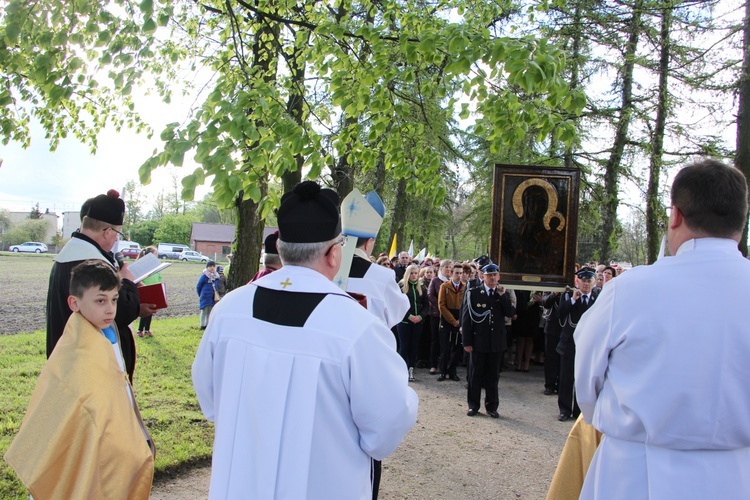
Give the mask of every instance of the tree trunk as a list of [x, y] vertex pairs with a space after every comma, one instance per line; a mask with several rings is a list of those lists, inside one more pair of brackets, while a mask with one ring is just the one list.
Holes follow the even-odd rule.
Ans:
[[624, 64], [622, 70], [622, 98], [614, 142], [604, 173], [604, 192], [605, 196], [602, 207], [602, 223], [600, 227], [600, 261], [607, 262], [611, 259], [615, 249], [618, 232], [617, 210], [619, 205], [619, 177], [621, 173], [621, 162], [628, 136], [628, 130], [634, 106], [632, 95], [633, 77], [637, 45], [641, 29], [642, 0], [636, 0], [632, 10], [632, 17], [629, 28], [629, 37], [626, 47]]
[[[574, 13], [573, 26], [573, 36], [571, 56], [571, 66], [570, 87], [571, 92], [579, 86], [579, 69], [581, 62], [581, 38], [584, 32], [580, 29], [581, 19], [581, 5], [579, 0], [576, 4]], [[573, 168], [573, 145], [566, 146], [564, 157], [564, 166], [567, 168]]]
[[[332, 177], [335, 190], [342, 199], [351, 192], [354, 186], [353, 175], [353, 168], [349, 161], [350, 146], [347, 144], [346, 150], [342, 152], [332, 171]], [[356, 118], [345, 117], [343, 127], [346, 128], [356, 123]]]
[[[304, 109], [305, 85], [305, 79], [306, 63], [304, 57], [304, 53], [309, 37], [309, 35], [296, 41], [292, 55], [286, 59], [287, 61], [291, 75], [291, 86], [286, 109], [287, 112], [300, 127], [305, 127]], [[284, 192], [290, 192], [302, 179], [302, 169], [305, 159], [301, 153], [296, 155], [296, 170], [284, 172], [281, 177]]]
[[656, 120], [651, 142], [652, 148], [650, 160], [649, 176], [646, 199], [647, 263], [653, 263], [657, 258], [663, 230], [662, 219], [662, 205], [659, 198], [660, 182], [663, 160], [663, 147], [665, 127], [668, 110], [668, 77], [671, 48], [670, 33], [673, 7], [669, 1], [662, 11], [660, 39], [660, 52], [659, 71], [658, 96]]
[[[231, 290], [247, 283], [258, 270], [262, 244], [262, 238], [264, 226], [260, 216], [259, 205], [251, 199], [243, 200], [244, 191], [240, 191], [235, 199], [235, 205], [237, 212], [236, 239], [233, 250], [233, 258], [230, 268], [227, 286]], [[276, 69], [278, 65], [278, 48], [274, 42], [278, 35], [279, 27], [267, 23], [258, 28], [252, 47], [252, 60], [251, 67], [262, 75], [263, 80], [268, 83], [276, 80]], [[260, 191], [259, 201], [266, 198], [268, 191], [268, 182], [267, 178], [260, 176], [257, 185]], [[258, 147], [257, 141], [244, 146], [248, 150]], [[260, 129], [265, 126], [263, 120], [256, 120], [256, 128]], [[248, 84], [253, 84], [250, 77], [246, 72], [246, 80]]]
[[[250, 199], [242, 200], [244, 192], [239, 192], [235, 205], [237, 209], [237, 220], [236, 239], [233, 250], [233, 257], [228, 276], [228, 289], [232, 290], [245, 284], [257, 273], [259, 266], [259, 259], [261, 252], [261, 245], [264, 226], [258, 210], [259, 204], [254, 202]], [[261, 200], [267, 195], [268, 186], [266, 180], [262, 178], [258, 185], [261, 191]]]
[[[750, 1], [746, 1], [743, 34], [743, 57], [742, 72], [740, 80], [738, 113], [737, 114], [737, 134], [735, 166], [750, 180]], [[747, 223], [745, 225], [739, 247], [743, 255], [748, 256], [748, 234]]]
[[[391, 225], [388, 242], [388, 248], [390, 251], [390, 245], [393, 239], [394, 234], [398, 235], [397, 240], [398, 245], [402, 248], [404, 247], [403, 235], [404, 223], [406, 218], [407, 206], [406, 183], [406, 179], [400, 179], [398, 182], [397, 192], [394, 204], [393, 214], [391, 220]], [[397, 254], [401, 250], [397, 248], [396, 250]]]

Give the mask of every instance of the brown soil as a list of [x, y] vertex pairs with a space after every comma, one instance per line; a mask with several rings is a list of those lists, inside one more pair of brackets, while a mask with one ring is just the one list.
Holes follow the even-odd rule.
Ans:
[[[53, 263], [53, 256], [48, 254], [37, 255], [0, 252], [0, 308], [0, 335], [34, 331], [45, 328], [45, 305], [50, 271]], [[175, 317], [198, 314], [198, 298], [194, 287], [205, 266], [200, 263], [192, 263], [174, 262], [172, 266], [165, 269], [162, 274], [168, 293], [169, 307], [156, 313], [161, 317]]]

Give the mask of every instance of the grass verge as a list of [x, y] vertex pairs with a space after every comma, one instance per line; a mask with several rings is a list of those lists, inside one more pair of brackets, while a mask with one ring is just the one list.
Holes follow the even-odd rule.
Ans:
[[[213, 425], [205, 420], [200, 410], [192, 385], [190, 369], [203, 332], [198, 329], [198, 316], [176, 318], [154, 319], [152, 324], [153, 338], [137, 338], [138, 359], [135, 374], [135, 393], [142, 415], [156, 446], [156, 479], [170, 476], [184, 468], [209, 463], [213, 438]], [[0, 400], [0, 454], [4, 454], [19, 428], [39, 373], [45, 361], [45, 334], [43, 330], [30, 334], [0, 336], [0, 385], [3, 389], [3, 396]], [[3, 460], [0, 464], [0, 499], [28, 499], [26, 490]]]

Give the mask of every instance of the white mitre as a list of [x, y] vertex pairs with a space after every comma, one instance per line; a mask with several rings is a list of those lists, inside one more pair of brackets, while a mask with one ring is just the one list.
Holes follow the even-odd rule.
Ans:
[[342, 234], [359, 238], [375, 238], [377, 235], [385, 215], [385, 208], [381, 199], [375, 191], [371, 191], [365, 197], [356, 187], [344, 198], [341, 204]]

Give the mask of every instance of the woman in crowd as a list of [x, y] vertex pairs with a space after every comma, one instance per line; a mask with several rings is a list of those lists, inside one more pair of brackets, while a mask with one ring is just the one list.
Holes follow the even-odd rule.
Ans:
[[382, 256], [377, 259], [377, 264], [384, 267], [391, 269], [393, 268], [392, 264], [390, 260], [387, 256]]
[[196, 290], [199, 297], [200, 321], [200, 329], [204, 331], [207, 326], [211, 310], [216, 303], [215, 296], [218, 296], [218, 284], [220, 278], [216, 270], [216, 264], [213, 260], [206, 263], [206, 268], [202, 273], [196, 285]]
[[[428, 367], [430, 364], [430, 356], [431, 334], [430, 336], [431, 321], [432, 317], [428, 314], [424, 317], [423, 324], [422, 334], [420, 339], [419, 354], [417, 367]], [[420, 267], [419, 274], [419, 281], [426, 291], [430, 283], [435, 276], [435, 271], [433, 267], [429, 266]]]
[[610, 280], [617, 276], [617, 271], [611, 266], [606, 266], [602, 271], [603, 281], [602, 286], [606, 285]]
[[534, 345], [534, 338], [538, 334], [542, 311], [542, 291], [537, 291], [530, 294], [521, 322], [517, 331], [517, 340], [515, 370], [517, 371], [528, 372], [530, 368], [531, 356]]
[[414, 374], [414, 369], [417, 359], [420, 338], [423, 327], [423, 320], [428, 314], [427, 292], [424, 287], [419, 281], [419, 266], [412, 264], [405, 269], [404, 277], [399, 283], [403, 293], [408, 295], [410, 307], [402, 322], [397, 325], [399, 340], [399, 352], [409, 368], [409, 381], [415, 381]]

